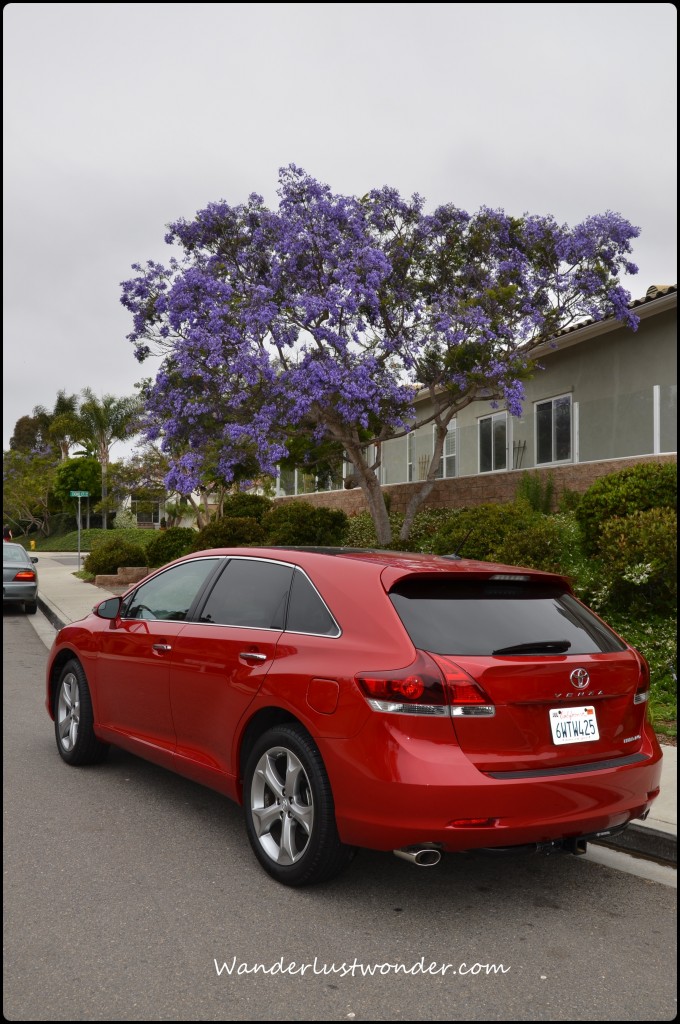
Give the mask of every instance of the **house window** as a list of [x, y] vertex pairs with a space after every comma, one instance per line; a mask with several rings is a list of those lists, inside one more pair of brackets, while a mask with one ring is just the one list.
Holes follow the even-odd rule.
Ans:
[[507, 469], [507, 414], [504, 412], [481, 418], [479, 422], [479, 472], [482, 473], [503, 470]]
[[[449, 423], [443, 449], [438, 468], [434, 475], [436, 479], [456, 477], [456, 423], [455, 419]], [[436, 441], [436, 428], [433, 424], [433, 448]]]
[[572, 403], [571, 394], [544, 401], [535, 404], [536, 442], [536, 465], [572, 461]]
[[407, 481], [410, 482], [414, 481], [415, 477], [415, 433], [413, 431], [407, 435]]

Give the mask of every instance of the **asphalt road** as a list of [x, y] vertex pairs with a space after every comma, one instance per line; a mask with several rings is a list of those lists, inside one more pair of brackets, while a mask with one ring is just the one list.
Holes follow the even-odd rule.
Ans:
[[327, 886], [292, 891], [271, 881], [256, 864], [247, 842], [240, 809], [220, 796], [126, 754], [114, 751], [107, 764], [72, 770], [59, 760], [44, 703], [45, 648], [22, 613], [4, 612], [4, 1012], [6, 1020], [67, 1021], [358, 1020], [615, 1021], [672, 1020], [676, 1012], [676, 891], [665, 885], [567, 855], [451, 855], [436, 868], [418, 869], [387, 854], [362, 852], [344, 875]]

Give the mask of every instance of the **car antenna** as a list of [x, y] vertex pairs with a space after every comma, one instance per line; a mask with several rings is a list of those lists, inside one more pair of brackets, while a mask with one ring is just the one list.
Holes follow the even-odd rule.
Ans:
[[460, 559], [463, 557], [461, 553], [467, 541], [474, 530], [474, 526], [472, 526], [463, 539], [456, 552], [443, 556], [451, 559]]

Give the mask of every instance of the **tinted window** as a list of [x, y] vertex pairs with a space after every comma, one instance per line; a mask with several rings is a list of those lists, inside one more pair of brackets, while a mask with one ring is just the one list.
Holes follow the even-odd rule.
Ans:
[[213, 587], [200, 616], [200, 621], [228, 625], [260, 628], [283, 629], [285, 614], [293, 567], [264, 561], [245, 559], [232, 559]]
[[195, 561], [183, 563], [168, 570], [155, 577], [147, 583], [142, 584], [128, 600], [122, 610], [122, 616], [126, 618], [160, 619], [169, 620], [185, 620], [194, 601], [201, 587], [218, 563], [218, 559], [199, 559]]
[[[519, 645], [528, 646], [525, 652], [534, 655], [561, 653], [574, 655], [625, 650], [615, 635], [571, 596], [553, 585], [491, 581], [457, 581], [411, 579], [400, 582], [389, 596], [415, 646], [420, 649], [443, 654], [487, 655]], [[539, 647], [561, 641], [567, 642], [561, 650]], [[532, 643], [537, 645], [535, 649], [527, 649]]]
[[307, 577], [298, 569], [294, 574], [289, 603], [286, 630], [295, 632], [334, 636], [338, 636], [340, 631], [336, 623], [319, 595]]

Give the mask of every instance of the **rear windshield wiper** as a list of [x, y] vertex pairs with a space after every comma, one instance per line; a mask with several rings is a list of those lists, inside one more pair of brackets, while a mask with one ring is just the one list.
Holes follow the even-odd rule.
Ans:
[[536, 653], [564, 653], [571, 647], [571, 643], [567, 640], [548, 640], [522, 643], [501, 648], [492, 651], [493, 655], [509, 654]]

